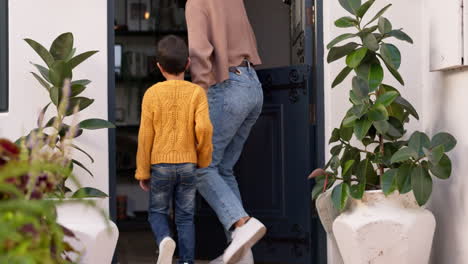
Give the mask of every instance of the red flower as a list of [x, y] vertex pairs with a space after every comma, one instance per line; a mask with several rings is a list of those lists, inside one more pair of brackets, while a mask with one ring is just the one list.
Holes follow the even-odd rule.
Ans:
[[6, 155], [14, 157], [18, 156], [20, 152], [20, 150], [17, 145], [16, 145], [10, 141], [5, 139], [1, 139], [0, 137], [0, 153], [5, 152], [6, 154]]

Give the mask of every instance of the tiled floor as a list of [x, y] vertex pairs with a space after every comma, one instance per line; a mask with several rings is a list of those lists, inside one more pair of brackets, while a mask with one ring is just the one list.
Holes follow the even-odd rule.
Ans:
[[[155, 264], [157, 247], [154, 241], [152, 233], [147, 231], [140, 231], [136, 232], [121, 232], [119, 235], [119, 239], [117, 247], [117, 252], [119, 264]], [[197, 261], [196, 264], [208, 264], [208, 261]]]

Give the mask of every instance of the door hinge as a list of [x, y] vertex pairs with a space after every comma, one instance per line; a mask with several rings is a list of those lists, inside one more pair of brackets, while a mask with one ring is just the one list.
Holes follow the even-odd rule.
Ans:
[[313, 125], [315, 125], [316, 121], [316, 109], [315, 104], [309, 104], [309, 123]]
[[311, 6], [306, 8], [306, 25], [309, 26], [313, 26], [315, 23], [315, 6]]

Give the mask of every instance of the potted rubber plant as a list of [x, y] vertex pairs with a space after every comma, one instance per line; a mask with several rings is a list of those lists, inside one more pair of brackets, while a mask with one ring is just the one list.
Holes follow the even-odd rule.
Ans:
[[331, 85], [335, 87], [343, 82], [351, 74], [351, 82], [347, 85], [341, 85], [349, 88], [349, 98], [350, 106], [339, 127], [334, 129], [329, 142], [332, 146], [330, 159], [324, 168], [314, 170], [308, 178], [315, 178], [316, 184], [312, 192], [314, 200], [327, 196], [336, 213], [323, 212], [323, 204], [317, 205], [326, 216], [321, 215], [322, 223], [327, 222], [329, 226], [327, 231], [332, 231], [344, 263], [428, 263], [435, 226], [434, 216], [424, 206], [429, 200], [433, 185], [433, 178], [446, 179], [450, 177], [452, 165], [447, 153], [455, 147], [456, 139], [448, 133], [438, 133], [431, 138], [423, 132], [418, 131], [408, 134], [404, 126], [413, 119], [420, 120], [416, 109], [402, 95], [398, 89], [384, 82], [393, 77], [402, 87], [405, 83], [399, 71], [402, 55], [394, 42], [401, 41], [412, 44], [413, 40], [401, 28], [394, 28], [389, 19], [383, 16], [392, 4], [387, 5], [372, 16], [367, 15], [372, 8], [375, 0], [370, 0], [363, 3], [359, 0], [339, 0], [339, 4], [350, 14], [335, 21], [335, 27], [350, 29], [349, 33], [340, 34], [327, 45], [328, 52], [327, 63], [343, 62], [343, 68]]

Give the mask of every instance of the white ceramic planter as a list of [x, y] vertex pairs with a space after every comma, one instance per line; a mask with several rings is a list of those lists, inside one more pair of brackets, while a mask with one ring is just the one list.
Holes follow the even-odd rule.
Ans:
[[[110, 264], [116, 247], [119, 232], [116, 225], [112, 222], [107, 223], [100, 212], [95, 209], [80, 203], [65, 203], [57, 207], [57, 214], [58, 218], [57, 222], [74, 232], [77, 238], [72, 240], [67, 241], [76, 249], [82, 253], [79, 263], [84, 264]], [[95, 198], [94, 200], [99, 208], [105, 208], [104, 203], [108, 201], [107, 199]]]
[[412, 192], [402, 195], [395, 193], [387, 197], [380, 191], [367, 191], [361, 201], [353, 200], [349, 203], [348, 209], [333, 222], [333, 232], [336, 238], [340, 252], [345, 264], [426, 264], [429, 260], [436, 223], [433, 214], [429, 211], [418, 206]]

